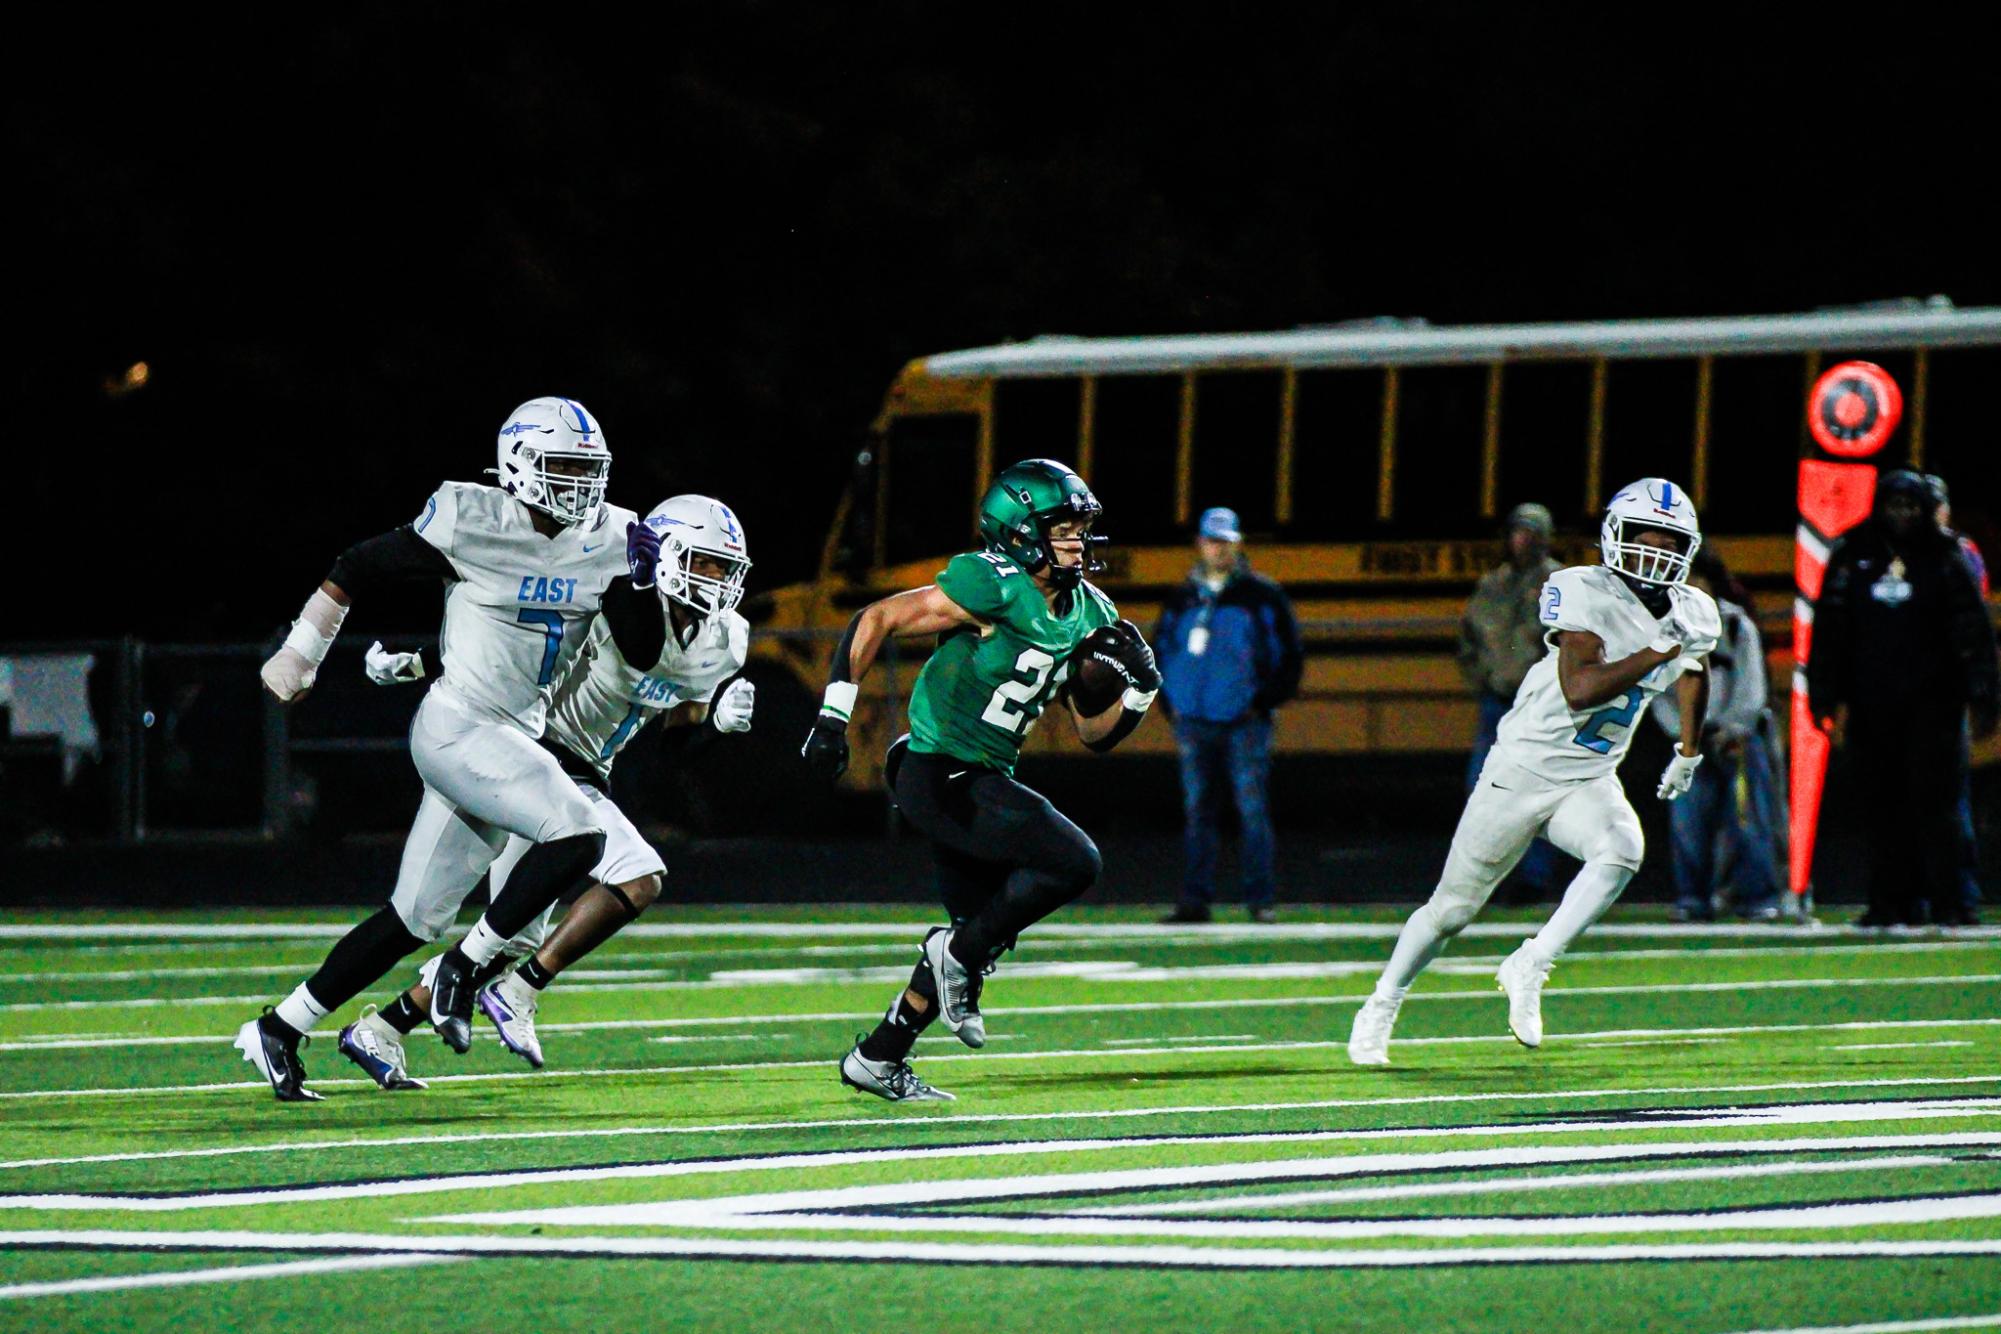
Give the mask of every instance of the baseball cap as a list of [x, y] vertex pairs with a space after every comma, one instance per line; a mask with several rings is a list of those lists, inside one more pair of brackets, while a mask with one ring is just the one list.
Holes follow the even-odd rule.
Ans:
[[1212, 507], [1202, 512], [1198, 522], [1198, 535], [1204, 538], [1232, 542], [1241, 542], [1242, 536], [1238, 514], [1228, 507]]
[[1516, 505], [1508, 514], [1507, 529], [1527, 528], [1545, 539], [1552, 537], [1554, 527], [1552, 514], [1545, 506], [1533, 502]]

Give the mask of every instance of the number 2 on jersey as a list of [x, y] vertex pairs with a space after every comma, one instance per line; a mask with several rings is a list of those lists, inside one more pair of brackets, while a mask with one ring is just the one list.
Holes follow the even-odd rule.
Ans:
[[1631, 687], [1612, 703], [1590, 714], [1573, 738], [1575, 743], [1602, 755], [1610, 752], [1614, 740], [1601, 734], [1606, 726], [1629, 727], [1645, 698], [1643, 690]]
[[1027, 648], [1015, 659], [1015, 677], [998, 685], [981, 716], [982, 721], [1000, 728], [1012, 734], [1024, 731], [1034, 716], [1029, 710], [1046, 685], [1056, 661], [1050, 654], [1035, 648]]
[[561, 615], [553, 611], [530, 609], [522, 609], [518, 617], [518, 621], [542, 626], [546, 636], [544, 654], [538, 679], [537, 686], [548, 686], [553, 679], [557, 661], [560, 654], [565, 627]]

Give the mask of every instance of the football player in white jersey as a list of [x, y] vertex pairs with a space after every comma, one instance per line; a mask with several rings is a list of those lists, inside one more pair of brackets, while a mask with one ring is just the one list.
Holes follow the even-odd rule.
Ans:
[[[483, 985], [477, 1001], [508, 1049], [538, 1069], [545, 1063], [534, 1023], [540, 992], [560, 973], [639, 916], [660, 894], [665, 863], [607, 794], [615, 757], [656, 717], [669, 729], [709, 723], [680, 753], [685, 757], [712, 735], [750, 730], [755, 686], [737, 675], [747, 658], [748, 624], [736, 610], [750, 564], [743, 527], [728, 506], [705, 496], [683, 495], [660, 503], [643, 521], [662, 536], [657, 581], [668, 642], [657, 663], [646, 671], [628, 664], [604, 620], [593, 626], [582, 653], [556, 688], [542, 744], [595, 805], [607, 829], [606, 853], [590, 874], [594, 884], [572, 905], [551, 937], [548, 930], [553, 908], [507, 943], [502, 955], [520, 966]], [[428, 1013], [433, 965], [427, 964], [421, 981], [380, 1012], [369, 1012], [341, 1031], [339, 1049], [385, 1089], [422, 1088], [409, 1074], [401, 1041]], [[386, 654], [377, 643], [369, 652], [368, 675], [379, 684], [422, 679], [431, 665], [418, 653]], [[498, 897], [533, 844], [516, 834], [491, 864], [491, 884]], [[480, 872], [456, 865], [439, 869], [457, 877], [451, 890], [460, 901], [473, 890]]]
[[[438, 579], [446, 583], [440, 676], [419, 707], [410, 732], [411, 755], [425, 788], [390, 902], [336, 944], [318, 971], [265, 1016], [242, 1025], [234, 1045], [267, 1077], [279, 1101], [313, 1101], [297, 1053], [303, 1034], [449, 925], [458, 905], [439, 898], [440, 866], [477, 864], [473, 876], [516, 834], [534, 844], [468, 943], [486, 959], [568, 890], [584, 884], [607, 844], [604, 817], [539, 744], [553, 684], [581, 650], [590, 623], [601, 613], [628, 659], [651, 664], [664, 646], [664, 628], [650, 592], [658, 564], [658, 532], [603, 499], [611, 458], [598, 422], [573, 399], [533, 399], [511, 414], [498, 434], [498, 486], [445, 482], [413, 522], [343, 552], [260, 677], [279, 700], [294, 703], [310, 690], [353, 599], [393, 580]], [[441, 968], [432, 1017], [448, 1041], [463, 1049], [469, 1036], [474, 960], [461, 948]]]
[[1565, 568], [1550, 575], [1541, 593], [1541, 617], [1549, 650], [1524, 679], [1458, 825], [1438, 887], [1405, 924], [1387, 967], [1353, 1023], [1348, 1054], [1357, 1065], [1387, 1065], [1390, 1034], [1400, 1005], [1417, 974], [1469, 923], [1538, 835], [1584, 862], [1547, 924], [1503, 961], [1496, 980], [1509, 999], [1509, 1026], [1520, 1043], [1533, 1049], [1542, 1042], [1541, 991], [1554, 960], [1615, 901], [1642, 862], [1643, 832], [1615, 774], [1650, 699], [1673, 686], [1680, 711], [1680, 741], [1656, 792], [1670, 801], [1687, 792], [1700, 761], [1699, 736], [1708, 691], [1704, 660], [1721, 634], [1719, 611], [1709, 595], [1682, 582], [1701, 539], [1695, 508], [1678, 485], [1650, 477], [1622, 489], [1610, 503], [1601, 528], [1602, 566]]

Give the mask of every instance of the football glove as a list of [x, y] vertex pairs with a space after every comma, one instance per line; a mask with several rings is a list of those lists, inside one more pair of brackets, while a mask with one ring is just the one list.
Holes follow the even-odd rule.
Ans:
[[710, 721], [719, 732], [730, 733], [746, 732], [751, 728], [755, 694], [755, 685], [746, 679], [739, 678], [730, 683], [717, 697], [710, 711]]
[[365, 654], [364, 665], [369, 681], [379, 685], [389, 685], [417, 682], [425, 676], [425, 670], [419, 652], [389, 653], [378, 640], [371, 644]]
[[822, 713], [816, 720], [800, 752], [809, 769], [816, 775], [830, 782], [839, 778], [848, 767], [850, 751], [846, 735], [847, 725], [846, 721]]
[[1691, 789], [1695, 773], [1702, 761], [1702, 755], [1686, 756], [1676, 748], [1657, 788], [1657, 798], [1671, 802], [1684, 795]]
[[1080, 650], [1121, 677], [1125, 686], [1122, 702], [1127, 709], [1140, 713], [1150, 707], [1161, 684], [1161, 677], [1153, 652], [1138, 627], [1129, 620], [1120, 620], [1114, 624], [1097, 628], [1078, 646]]
[[639, 589], [650, 589], [655, 586], [661, 546], [661, 533], [646, 523], [632, 523], [627, 526], [627, 557], [632, 585]]

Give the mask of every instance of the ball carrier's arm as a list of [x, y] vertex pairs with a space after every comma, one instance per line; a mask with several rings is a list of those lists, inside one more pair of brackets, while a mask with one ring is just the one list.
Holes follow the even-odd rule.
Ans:
[[853, 617], [833, 655], [820, 712], [800, 752], [810, 767], [829, 780], [839, 777], [848, 765], [849, 749], [845, 734], [857, 700], [859, 684], [875, 661], [884, 642], [892, 636], [934, 636], [958, 628], [983, 624], [933, 584], [872, 602]]

